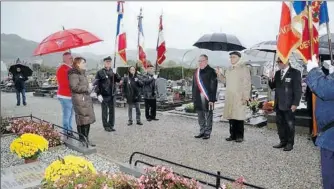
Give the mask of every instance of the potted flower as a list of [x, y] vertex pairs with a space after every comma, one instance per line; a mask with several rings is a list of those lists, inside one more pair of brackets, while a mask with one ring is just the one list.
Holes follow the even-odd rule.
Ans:
[[13, 141], [10, 146], [10, 149], [12, 153], [16, 153], [17, 154], [19, 158], [25, 159], [25, 163], [29, 163], [37, 161], [37, 160], [41, 153], [47, 150], [48, 148], [48, 141], [43, 137], [39, 135], [28, 133], [26, 133], [15, 139]]
[[64, 176], [69, 176], [72, 174], [78, 174], [83, 172], [87, 172], [87, 171], [95, 175], [96, 171], [92, 163], [84, 158], [78, 156], [68, 155], [63, 158], [59, 158], [59, 159], [51, 163], [45, 170], [44, 181], [47, 182], [54, 182]]
[[257, 98], [253, 98], [248, 101], [248, 106], [250, 110], [251, 110], [253, 115], [255, 115], [259, 110], [259, 102]]

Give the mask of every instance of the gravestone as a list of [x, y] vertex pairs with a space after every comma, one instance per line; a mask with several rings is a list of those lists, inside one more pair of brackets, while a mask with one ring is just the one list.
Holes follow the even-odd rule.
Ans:
[[32, 163], [26, 164], [1, 169], [1, 189], [22, 189], [31, 188], [39, 186], [44, 176], [44, 171], [47, 166], [47, 165], [41, 162], [36, 162]]
[[254, 89], [258, 89], [262, 88], [261, 77], [262, 76], [254, 75], [252, 76], [251, 77], [251, 84], [256, 88]]
[[157, 100], [158, 102], [162, 102], [167, 101], [167, 80], [163, 78], [157, 78], [156, 81], [157, 96]]

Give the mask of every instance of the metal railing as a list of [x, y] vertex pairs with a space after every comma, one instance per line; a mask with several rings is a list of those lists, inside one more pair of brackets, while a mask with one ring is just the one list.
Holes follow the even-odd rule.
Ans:
[[[215, 188], [218, 189], [221, 187], [221, 179], [227, 180], [233, 182], [237, 181], [235, 179], [223, 176], [222, 176], [220, 171], [217, 171], [217, 173], [214, 173], [195, 168], [188, 166], [184, 165], [174, 162], [164, 159], [150, 155], [140, 152], [133, 152], [130, 157], [129, 159], [129, 163], [131, 166], [133, 159], [134, 155], [136, 155], [136, 154], [144, 156], [157, 160], [174, 165], [180, 167], [190, 170], [206, 175], [213, 177], [216, 179], [216, 183], [214, 184], [207, 181], [205, 181], [197, 179], [196, 180], [201, 183]], [[154, 167], [152, 166], [155, 166], [151, 164], [141, 160], [137, 160], [136, 162], [135, 160], [134, 166], [137, 166], [138, 163], [144, 164], [145, 165]], [[244, 182], [243, 185], [258, 189], [266, 189], [263, 187], [258, 186], [248, 183]], [[191, 177], [181, 174], [175, 172], [175, 174], [191, 179]]]
[[[62, 129], [62, 131], [66, 131], [65, 133], [60, 131], [56, 131], [59, 133], [65, 136], [66, 136], [67, 140], [69, 138], [71, 138], [77, 141], [82, 143], [82, 144], [88, 148], [89, 146], [88, 140], [87, 137], [80, 133], [68, 129], [52, 123], [48, 121], [42, 119], [34, 116], [31, 114], [28, 116], [23, 116], [11, 117], [10, 119], [30, 118], [32, 120], [34, 119], [40, 121], [42, 124], [42, 122], [47, 123], [51, 125], [53, 129], [58, 128]], [[75, 137], [74, 134], [78, 135], [80, 137]], [[79, 139], [82, 138], [83, 140]]]

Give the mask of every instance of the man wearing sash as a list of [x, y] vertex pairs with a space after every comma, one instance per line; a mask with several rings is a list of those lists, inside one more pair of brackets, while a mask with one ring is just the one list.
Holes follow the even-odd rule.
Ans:
[[212, 131], [213, 115], [214, 103], [216, 102], [217, 84], [217, 75], [215, 69], [214, 69], [208, 65], [208, 56], [204, 54], [200, 56], [198, 61], [199, 63], [199, 68], [195, 72], [193, 77], [192, 96], [194, 107], [198, 114], [198, 122], [200, 126], [200, 133], [194, 137], [196, 138], [209, 139]]

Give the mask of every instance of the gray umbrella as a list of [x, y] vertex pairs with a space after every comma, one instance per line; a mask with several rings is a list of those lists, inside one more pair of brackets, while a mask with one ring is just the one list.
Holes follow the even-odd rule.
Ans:
[[201, 49], [206, 49], [214, 51], [240, 51], [246, 49], [241, 43], [237, 37], [233, 35], [222, 33], [215, 33], [211, 34], [206, 34], [201, 37], [193, 46], [195, 46]]

